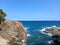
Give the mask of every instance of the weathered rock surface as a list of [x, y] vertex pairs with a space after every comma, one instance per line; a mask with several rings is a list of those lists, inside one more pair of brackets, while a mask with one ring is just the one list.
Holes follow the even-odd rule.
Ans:
[[48, 33], [49, 33], [53, 35], [59, 35], [60, 37], [60, 27], [54, 27], [52, 28], [47, 29], [43, 32]]
[[50, 28], [45, 30], [45, 31], [43, 32], [52, 34], [52, 38], [53, 38], [51, 42], [51, 45], [60, 45], [60, 27], [53, 27], [55, 28]]
[[1, 28], [0, 33], [0, 45], [25, 45], [25, 43], [27, 39], [27, 35], [25, 30], [22, 24], [22, 23], [16, 21], [6, 20], [5, 19], [4, 24], [1, 24], [0, 27]]

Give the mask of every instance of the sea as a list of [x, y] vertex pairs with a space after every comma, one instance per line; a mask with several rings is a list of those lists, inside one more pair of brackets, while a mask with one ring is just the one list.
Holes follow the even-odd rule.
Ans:
[[48, 34], [50, 33], [46, 34], [43, 32], [46, 28], [50, 28], [60, 26], [60, 21], [21, 21], [27, 32], [27, 36], [28, 36], [26, 43], [28, 45], [51, 45], [50, 42], [52, 38], [52, 34]]

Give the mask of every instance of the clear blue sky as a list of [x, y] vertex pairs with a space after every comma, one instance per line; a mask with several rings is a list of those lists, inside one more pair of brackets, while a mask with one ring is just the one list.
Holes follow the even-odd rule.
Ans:
[[60, 0], [0, 0], [0, 8], [4, 10], [7, 14], [7, 15], [6, 19], [17, 20], [60, 20]]

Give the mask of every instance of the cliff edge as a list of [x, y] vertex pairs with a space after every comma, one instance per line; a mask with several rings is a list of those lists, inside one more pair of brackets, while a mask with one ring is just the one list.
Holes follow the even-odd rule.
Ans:
[[27, 37], [26, 30], [24, 28], [24, 27], [21, 22], [13, 21], [9, 20], [5, 20], [4, 23], [0, 24], [0, 45], [25, 45], [26, 39], [27, 41]]

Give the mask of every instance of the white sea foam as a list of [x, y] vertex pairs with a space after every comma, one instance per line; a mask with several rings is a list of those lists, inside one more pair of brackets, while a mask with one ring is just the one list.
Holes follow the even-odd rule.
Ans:
[[54, 26], [46, 27], [46, 29], [55, 28], [58, 26], [52, 25]]
[[47, 34], [47, 35], [52, 36], [52, 34], [48, 33]]
[[25, 28], [26, 32], [27, 31], [28, 34], [27, 35], [28, 37], [32, 35], [28, 33], [29, 32], [28, 29], [30, 28], [26, 27]]
[[51, 41], [48, 41], [49, 44], [51, 44]]
[[47, 42], [49, 43], [50, 44], [54, 41], [51, 40]]
[[30, 28], [26, 27], [25, 27], [26, 30]]
[[31, 34], [27, 34], [28, 37], [32, 35]]
[[50, 36], [51, 36], [53, 35], [49, 33], [45, 33], [43, 32], [47, 29], [53, 28], [57, 28], [56, 27], [54, 24], [53, 26], [44, 28], [41, 30], [40, 31], [41, 33], [46, 34]]
[[29, 27], [25, 27], [26, 32], [30, 32], [28, 31]]

